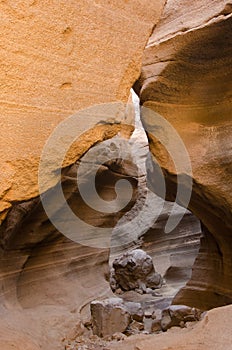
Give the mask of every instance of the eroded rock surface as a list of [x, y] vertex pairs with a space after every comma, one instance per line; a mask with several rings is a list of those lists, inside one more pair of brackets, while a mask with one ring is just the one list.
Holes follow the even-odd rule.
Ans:
[[[111, 294], [105, 276], [108, 270], [109, 249], [88, 247], [71, 241], [59, 233], [49, 221], [38, 198], [38, 168], [42, 149], [48, 137], [58, 124], [81, 109], [98, 104], [119, 101], [118, 108], [112, 114], [112, 109], [102, 109], [95, 119], [91, 129], [81, 135], [72, 149], [66, 163], [61, 165], [72, 169], [65, 174], [64, 192], [72, 209], [77, 211], [80, 218], [94, 226], [111, 227], [115, 225], [120, 216], [100, 214], [87, 208], [76, 192], [76, 168], [71, 166], [96, 143], [111, 138], [120, 132], [128, 137], [133, 129], [122, 130], [121, 123], [131, 124], [133, 116], [128, 109], [127, 102], [130, 88], [139, 75], [143, 48], [162, 10], [165, 1], [161, 0], [154, 3], [135, 1], [104, 1], [56, 2], [52, 0], [46, 0], [41, 2], [34, 1], [2, 2], [0, 6], [1, 13], [2, 35], [0, 54], [1, 58], [1, 77], [2, 83], [0, 108], [1, 114], [0, 129], [1, 167], [0, 184], [0, 234], [1, 246], [0, 253], [1, 305], [1, 339], [6, 347], [28, 348], [23, 342], [30, 344], [29, 338], [33, 339], [34, 348], [57, 349], [61, 346], [61, 340], [67, 331], [80, 321], [80, 313], [85, 314], [85, 307], [96, 295]], [[108, 185], [105, 195], [109, 200], [113, 198], [108, 191], [112, 184], [107, 168], [103, 167], [100, 171], [104, 185]], [[93, 115], [79, 114], [77, 133], [85, 129], [86, 123]], [[47, 189], [55, 186], [55, 182], [48, 184]], [[138, 22], [141, 29], [138, 34]], [[116, 173], [113, 182], [118, 178]], [[27, 333], [24, 337], [24, 326]]]
[[[82, 109], [98, 104], [118, 101], [127, 102], [130, 88], [139, 75], [143, 49], [154, 25], [160, 16], [165, 0], [160, 0], [151, 5], [149, 1], [107, 1], [103, 0], [74, 2], [56, 2], [52, 0], [45, 0], [41, 2], [32, 1], [6, 2], [1, 3], [0, 10], [2, 14], [1, 67], [1, 79], [4, 83], [1, 92], [0, 148], [5, 151], [1, 153], [0, 204], [1, 221], [5, 218], [12, 202], [28, 200], [38, 195], [37, 177], [39, 161], [44, 144], [51, 133], [60, 122]], [[69, 165], [73, 163], [95, 143], [114, 136], [120, 129], [120, 125], [113, 125], [125, 121], [125, 109], [122, 104], [122, 109], [108, 116], [109, 125], [96, 128], [80, 139], [75, 150], [70, 156]], [[85, 126], [86, 117], [79, 116], [79, 131]], [[102, 116], [98, 116], [94, 124], [98, 123]], [[138, 34], [138, 23], [140, 29]]]
[[144, 307], [141, 303], [131, 302], [126, 301], [121, 298], [115, 298], [111, 298], [100, 301], [97, 300], [92, 302], [90, 306], [91, 312], [91, 322], [92, 326], [93, 334], [102, 337], [112, 336], [118, 333], [124, 333], [128, 336], [134, 334], [141, 333], [145, 328], [144, 321], [146, 317], [146, 311]]
[[[79, 324], [89, 319], [89, 303], [98, 296], [113, 296], [106, 278], [108, 271], [109, 248], [104, 247], [105, 241], [101, 242], [101, 237], [97, 236], [98, 244], [104, 243], [102, 248], [96, 247], [88, 240], [87, 245], [72, 241], [57, 231], [46, 215], [39, 198], [30, 201], [16, 204], [1, 227], [0, 271], [1, 297], [1, 317], [0, 328], [5, 335], [4, 340], [8, 336], [14, 341], [11, 333], [24, 333], [24, 326], [27, 333], [27, 337], [32, 338], [36, 347], [41, 345], [43, 349], [63, 349], [61, 341], [66, 335], [71, 338], [78, 336], [83, 330]], [[113, 228], [122, 215], [133, 206], [136, 196], [137, 180], [128, 174], [124, 167], [124, 173], [117, 168], [117, 172], [111, 169], [112, 164], [101, 166], [96, 178], [96, 187], [100, 196], [105, 199], [112, 200], [115, 196], [115, 182], [127, 178], [130, 182], [133, 189], [133, 198], [127, 207], [117, 213], [99, 213], [85, 204], [78, 191], [76, 179], [77, 163], [63, 171], [62, 185], [65, 196], [69, 205], [79, 218], [90, 225], [95, 232], [97, 227]], [[85, 173], [82, 179], [88, 188], [88, 177]], [[52, 191], [47, 194], [54, 197], [56, 191]], [[19, 337], [15, 337], [16, 344]], [[92, 236], [93, 241], [97, 238]], [[115, 141], [111, 140], [109, 145]]]
[[[142, 204], [145, 198], [141, 198], [137, 187], [138, 181], [136, 167], [129, 160], [125, 161], [112, 161], [100, 167], [96, 179], [96, 186], [99, 196], [105, 200], [111, 200], [115, 198], [115, 183], [119, 180], [128, 179], [133, 189], [132, 198], [126, 207], [116, 213], [99, 213], [85, 204], [77, 189], [76, 175], [79, 162], [63, 171], [62, 185], [65, 197], [70, 207], [77, 216], [92, 227], [92, 238], [88, 237], [88, 246], [84, 246], [79, 243], [73, 242], [59, 233], [49, 221], [38, 198], [25, 202], [15, 204], [1, 227], [1, 284], [3, 292], [1, 296], [4, 307], [2, 311], [1, 326], [5, 333], [10, 335], [12, 331], [16, 333], [22, 331], [22, 327], [26, 327], [28, 335], [32, 337], [36, 345], [41, 344], [45, 350], [49, 343], [49, 350], [54, 343], [54, 348], [59, 349], [63, 337], [74, 339], [87, 331], [83, 324], [89, 321], [89, 303], [98, 296], [111, 297], [112, 293], [107, 280], [108, 270], [109, 248], [94, 248], [91, 244], [97, 240], [98, 244], [105, 243], [102, 237], [96, 236], [96, 228], [100, 226], [113, 229], [124, 216], [134, 208], [134, 203], [138, 200]], [[120, 137], [106, 141], [91, 160], [98, 163], [98, 154], [114, 152], [120, 143]], [[142, 327], [143, 311], [137, 303], [127, 303], [127, 309], [133, 319]], [[155, 254], [152, 239], [148, 238], [145, 247]], [[80, 180], [88, 188], [88, 174], [84, 173]], [[48, 195], [55, 199], [55, 191], [49, 191]], [[166, 249], [166, 244], [158, 247], [161, 251]], [[62, 208], [56, 215], [61, 219]], [[8, 322], [11, 332], [3, 325]], [[130, 219], [138, 212], [131, 212]], [[137, 226], [135, 232], [140, 232]], [[135, 239], [140, 238], [135, 234]], [[159, 240], [159, 235], [154, 236]], [[147, 245], [148, 241], [152, 245]]]
[[[111, 296], [106, 277], [108, 270], [109, 249], [88, 247], [75, 243], [60, 234], [49, 221], [38, 199], [37, 173], [40, 154], [45, 141], [57, 124], [81, 108], [100, 103], [118, 100], [126, 103], [129, 89], [139, 74], [143, 48], [151, 29], [157, 21], [165, 1], [148, 2], [132, 1], [87, 1], [78, 5], [74, 2], [56, 4], [51, 0], [42, 2], [1, 2], [3, 30], [1, 52], [1, 70], [4, 84], [1, 102], [1, 127], [0, 144], [2, 148], [0, 189], [1, 235], [1, 337], [0, 348], [62, 349], [61, 342], [67, 331], [80, 323], [80, 316], [85, 316], [90, 302], [98, 296]], [[177, 296], [176, 301], [205, 308], [232, 302], [231, 261], [231, 146], [231, 5], [226, 1], [196, 2], [168, 0], [162, 17], [151, 38], [145, 51], [144, 65], [139, 85], [141, 100], [144, 105], [157, 111], [171, 121], [185, 142], [192, 161], [194, 183], [192, 200], [189, 207], [203, 222], [204, 238], [191, 280], [183, 291]], [[177, 349], [200, 349], [231, 349], [231, 307], [220, 310], [214, 310], [192, 331], [184, 334], [184, 339], [167, 335], [135, 344], [138, 349], [164, 348]], [[102, 123], [82, 136], [70, 156], [67, 166], [72, 164], [96, 143], [112, 137], [122, 131], [120, 122], [130, 122], [123, 103], [118, 113], [107, 116], [107, 124]], [[83, 220], [100, 227], [113, 227], [125, 212], [121, 212], [116, 215], [101, 214], [86, 207], [76, 191], [75, 165], [64, 174], [64, 191], [71, 207]], [[176, 174], [167, 156], [155, 139], [150, 138], [151, 149], [159, 161], [166, 174], [168, 199], [173, 200], [175, 196]], [[107, 185], [107, 191], [100, 185], [99, 192], [108, 200], [115, 197], [114, 184], [122, 176], [106, 167], [100, 169], [101, 184]], [[134, 349], [133, 340], [121, 346], [117, 344], [115, 348]], [[167, 274], [170, 279], [176, 274], [169, 270]], [[136, 179], [132, 177], [132, 188], [136, 188]], [[134, 193], [129, 208], [133, 206], [136, 194]], [[131, 132], [130, 128], [123, 131], [128, 136]], [[77, 336], [81, 330], [73, 328]], [[86, 121], [80, 118], [80, 127]], [[144, 123], [150, 123], [144, 116]]]
[[[202, 240], [202, 246], [194, 267], [191, 281], [187, 285], [176, 297], [176, 303], [182, 303], [206, 309], [232, 302], [232, 281], [231, 277], [232, 261], [231, 255], [232, 243], [232, 206], [231, 159], [232, 155], [231, 142], [232, 126], [231, 122], [232, 62], [232, 38], [230, 34], [232, 27], [232, 7], [228, 1], [193, 2], [185, 1], [168, 0], [160, 22], [155, 28], [145, 49], [141, 76], [136, 86], [140, 94], [141, 102], [143, 106], [156, 112], [168, 120], [177, 131], [183, 140], [190, 157], [192, 166], [193, 188], [189, 209], [202, 221], [205, 236]], [[150, 149], [163, 170], [165, 175], [167, 191], [167, 199], [174, 200], [176, 195], [177, 181], [184, 185], [185, 180], [184, 176], [178, 178], [173, 162], [165, 149], [156, 138], [149, 134]], [[159, 135], [151, 116], [144, 108], [142, 120], [147, 130], [154, 131], [154, 135]], [[153, 164], [153, 169], [149, 170], [150, 185], [157, 190], [155, 182], [157, 174], [157, 166]], [[175, 154], [175, 146], [171, 149]]]
[[109, 345], [110, 350], [116, 349], [119, 350], [133, 350], [136, 348], [140, 350], [168, 350], [166, 349], [175, 350], [195, 350], [196, 348], [202, 350], [216, 350], [231, 349], [231, 342], [232, 338], [231, 335], [230, 320], [232, 316], [232, 306], [228, 306], [224, 307], [218, 308], [209, 311], [205, 317], [198, 323], [194, 325], [190, 325], [186, 328], [180, 329], [181, 328], [169, 330], [168, 332], [155, 335], [145, 336], [141, 337], [141, 336], [132, 337], [121, 343]]

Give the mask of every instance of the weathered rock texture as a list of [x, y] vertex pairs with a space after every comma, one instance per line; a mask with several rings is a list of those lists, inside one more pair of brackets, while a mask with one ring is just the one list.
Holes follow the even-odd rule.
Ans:
[[146, 312], [144, 308], [140, 303], [132, 302], [127, 302], [120, 298], [111, 298], [105, 299], [101, 301], [97, 300], [93, 301], [90, 305], [91, 315], [91, 323], [93, 334], [100, 337], [115, 336], [115, 334], [117, 339], [117, 333], [123, 333], [128, 335], [130, 334], [134, 334], [134, 330], [138, 332], [144, 330], [144, 325], [143, 323]]
[[91, 312], [93, 328], [93, 333], [99, 337], [103, 337], [108, 335], [112, 335], [117, 332], [124, 332], [129, 325], [131, 319], [130, 315], [122, 303], [122, 299], [115, 298], [111, 298], [103, 301], [93, 301], [91, 304]]
[[[177, 130], [184, 142], [191, 159], [193, 172], [193, 191], [189, 208], [203, 223], [205, 233], [199, 255], [194, 267], [191, 281], [187, 285], [176, 297], [176, 302], [190, 305], [206, 309], [232, 302], [232, 259], [231, 255], [232, 243], [232, 206], [231, 159], [232, 155], [231, 142], [232, 125], [231, 120], [232, 90], [232, 39], [231, 35], [232, 25], [232, 5], [227, 1], [194, 2], [184, 1], [168, 0], [164, 12], [149, 41], [144, 53], [142, 72], [136, 87], [140, 94], [141, 102], [145, 107], [150, 108], [166, 118]], [[150, 147], [163, 170], [166, 178], [168, 199], [174, 200], [176, 193], [176, 171], [170, 158], [160, 143], [150, 135]], [[145, 126], [152, 126], [152, 119], [143, 114], [143, 122]], [[154, 171], [150, 174], [151, 184], [155, 178], [155, 166]]]
[[110, 346], [110, 349], [125, 350], [123, 349], [132, 350], [136, 349], [141, 350], [193, 350], [197, 349], [202, 350], [216, 350], [231, 349], [232, 336], [231, 335], [231, 326], [230, 322], [232, 315], [232, 306], [227, 306], [225, 307], [219, 308], [209, 311], [202, 321], [192, 328], [181, 329], [178, 331], [173, 329], [164, 334], [153, 335], [149, 336], [138, 336], [132, 337], [121, 343]]
[[162, 284], [162, 278], [160, 274], [155, 271], [155, 269], [152, 258], [144, 251], [140, 249], [136, 249], [125, 253], [121, 256], [114, 260], [113, 264], [113, 268], [111, 278], [116, 282], [111, 284], [111, 286], [114, 290], [120, 287], [123, 291], [136, 290], [142, 293], [146, 293], [148, 289], [153, 289], [160, 288]]
[[[2, 2], [0, 6], [2, 30], [0, 55], [1, 59], [1, 87], [0, 110], [1, 115], [0, 128], [0, 145], [1, 151], [0, 206], [1, 219], [3, 220], [13, 202], [27, 200], [38, 195], [37, 174], [39, 160], [44, 143], [57, 124], [79, 110], [95, 104], [117, 101], [126, 102], [132, 85], [139, 75], [143, 49], [154, 25], [160, 16], [165, 0], [160, 0], [152, 4], [148, 1], [107, 1], [103, 0], [89, 1], [61, 1], [45, 0], [41, 2], [27, 0], [14, 3], [10, 1]], [[110, 125], [93, 131], [83, 137], [76, 151], [69, 160], [71, 164], [97, 142], [113, 136], [121, 128], [117, 125]], [[125, 121], [125, 116], [109, 116], [111, 123]], [[80, 124], [86, 120], [80, 120]]]
[[[112, 296], [107, 279], [108, 269], [109, 250], [84, 246], [73, 242], [59, 233], [49, 221], [43, 209], [39, 197], [29, 201], [15, 204], [0, 229], [1, 237], [0, 263], [1, 303], [2, 307], [1, 314], [0, 330], [4, 333], [4, 338], [12, 339], [13, 344], [17, 344], [18, 334], [28, 332], [24, 339], [32, 338], [36, 346], [42, 346], [44, 350], [58, 349], [61, 344], [61, 339], [66, 336], [72, 339], [84, 332], [80, 322], [89, 319], [89, 303], [96, 298]], [[79, 194], [76, 181], [77, 163], [65, 169], [62, 182], [64, 194], [71, 208], [81, 219], [95, 227], [115, 227], [122, 216], [128, 213], [132, 208], [137, 200], [143, 202], [138, 191], [135, 167], [128, 162], [111, 162], [100, 167], [96, 180], [96, 187], [99, 194], [104, 200], [112, 200], [115, 196], [115, 183], [121, 179], [129, 180], [133, 189], [133, 195], [129, 204], [117, 213], [100, 213], [88, 207]], [[182, 285], [189, 279], [191, 266], [188, 259], [188, 254], [193, 258], [196, 253], [199, 224], [191, 215], [187, 216], [177, 230], [168, 236], [164, 237], [163, 227], [167, 218], [169, 205], [158, 223], [144, 237], [144, 246], [153, 256], [157, 255], [156, 260], [163, 272], [170, 271], [167, 280], [171, 287], [171, 292], [167, 295], [173, 297], [179, 287], [178, 282]], [[133, 319], [142, 321], [143, 313], [134, 303], [126, 303], [127, 308]], [[118, 137], [106, 142], [103, 147], [107, 153], [107, 147], [117, 146], [119, 141]], [[178, 269], [179, 263], [178, 253], [182, 256], [181, 263], [183, 270], [181, 274]], [[82, 180], [88, 188], [88, 176], [84, 174]], [[134, 215], [129, 215], [132, 220]], [[192, 242], [193, 237], [197, 240]], [[174, 283], [178, 286], [173, 288]]]
[[[200, 222], [192, 213], [179, 206], [175, 213], [175, 217], [183, 217], [181, 221], [174, 230], [165, 234], [165, 227], [173, 207], [173, 203], [167, 202], [161, 204], [158, 197], [151, 191], [147, 188], [146, 173], [146, 161], [149, 152], [146, 134], [140, 122], [139, 101], [134, 97], [136, 121], [136, 127], [130, 139], [131, 145], [131, 157], [141, 170], [139, 181], [139, 198], [138, 205], [133, 207], [131, 211], [127, 212], [118, 222], [112, 232], [116, 242], [121, 243], [117, 246], [111, 248], [110, 261], [110, 266], [112, 266], [113, 261], [121, 255], [131, 249], [140, 248], [144, 250], [151, 256], [156, 269], [164, 278], [166, 282], [160, 291], [161, 297], [156, 297], [151, 303], [151, 307], [155, 307], [161, 309], [167, 306], [176, 294], [190, 280], [192, 273], [192, 267], [199, 251], [201, 232]], [[137, 215], [144, 210], [144, 216], [138, 220], [136, 226], [133, 222], [133, 215]], [[113, 289], [117, 288], [117, 284], [114, 278], [111, 280]], [[124, 244], [129, 234], [132, 239], [126, 244]], [[130, 225], [125, 228], [121, 225], [126, 221]], [[134, 295], [136, 300], [141, 298]], [[160, 213], [158, 217], [155, 214]]]
[[190, 322], [199, 321], [200, 319], [201, 314], [200, 310], [183, 305], [173, 305], [168, 308], [164, 310], [163, 310], [162, 314], [161, 325], [163, 331], [165, 331], [172, 327], [177, 326], [181, 326], [182, 328], [185, 326], [186, 322]]
[[[165, 0], [160, 0], [151, 5], [149, 1], [107, 1], [103, 0], [89, 1], [15, 1], [2, 1], [0, 5], [2, 30], [0, 54], [1, 59], [0, 138], [1, 157], [0, 164], [0, 210], [1, 234], [0, 268], [1, 282], [1, 299], [2, 305], [0, 326], [2, 341], [6, 350], [10, 346], [27, 349], [27, 345], [21, 343], [25, 338], [28, 348], [58, 349], [65, 332], [78, 322], [81, 311], [85, 312], [85, 304], [104, 293], [110, 293], [104, 275], [107, 271], [108, 249], [96, 249], [75, 244], [64, 237], [51, 225], [38, 199], [38, 165], [42, 149], [49, 135], [60, 122], [81, 109], [97, 104], [120, 101], [121, 105], [118, 112], [113, 115], [105, 111], [109, 124], [98, 125], [80, 137], [65, 166], [70, 166], [96, 143], [112, 137], [121, 130], [120, 122], [132, 122], [131, 114], [126, 111], [125, 107], [132, 84], [139, 76], [143, 49], [150, 34], [161, 13]], [[86, 207], [76, 193], [75, 170], [71, 166], [64, 175], [64, 191], [71, 206], [84, 221], [103, 227], [114, 226], [122, 213], [118, 215], [102, 215]], [[108, 168], [103, 167], [100, 172], [104, 185], [108, 185], [105, 195], [107, 199], [114, 198], [115, 191], [109, 195], [108, 189], [113, 187], [112, 178], [118, 180], [118, 175], [109, 176]], [[80, 129], [87, 120], [80, 118]], [[33, 339], [34, 348], [28, 337]], [[125, 131], [127, 135], [132, 131]]]
[[[62, 349], [61, 340], [64, 336], [70, 333], [75, 336], [82, 332], [81, 328], [77, 325], [89, 317], [89, 303], [97, 297], [113, 296], [107, 281], [109, 252], [108, 248], [96, 248], [79, 244], [70, 240], [57, 231], [46, 216], [39, 197], [29, 201], [15, 204], [0, 229], [1, 237], [0, 259], [1, 315], [0, 330], [5, 333], [4, 339], [8, 337], [17, 343], [17, 333], [27, 333], [27, 337], [31, 337], [37, 346], [42, 346], [43, 349]], [[137, 197], [136, 190], [137, 180], [127, 174], [124, 167], [124, 174], [113, 170], [113, 164], [101, 166], [96, 178], [96, 187], [100, 196], [105, 199], [112, 200], [115, 196], [115, 184], [118, 180], [128, 178], [134, 190], [131, 202], [122, 210], [117, 213], [100, 213], [87, 206], [81, 197], [77, 189], [76, 177], [77, 163], [63, 171], [63, 178], [62, 182], [64, 194], [72, 210], [84, 221], [95, 227], [114, 227], [122, 215], [132, 207]], [[82, 180], [88, 185], [88, 177], [85, 173]], [[52, 189], [48, 194], [53, 195]], [[111, 140], [110, 145], [115, 141]], [[11, 333], [15, 334], [14, 338]]]
[[[184, 287], [191, 278], [192, 274], [192, 268], [199, 251], [200, 243], [200, 238], [202, 234], [199, 220], [189, 212], [186, 212], [178, 226], [171, 233], [165, 233], [165, 227], [173, 205], [172, 203], [166, 202], [162, 213], [154, 224], [142, 237], [142, 242], [141, 246], [152, 258], [158, 272], [160, 272], [164, 279], [164, 284], [159, 293], [165, 298], [170, 298], [170, 302], [180, 289]], [[176, 215], [183, 214], [184, 210], [180, 207]], [[155, 307], [159, 308], [159, 304]]]
[[172, 305], [158, 313], [156, 308], [152, 312], [146, 308], [146, 304], [142, 304], [133, 302], [125, 302], [120, 298], [110, 298], [101, 301], [99, 300], [92, 301], [90, 305], [91, 315], [91, 322], [93, 334], [101, 337], [112, 336], [116, 333], [124, 333], [128, 335], [137, 334], [144, 330], [149, 333], [160, 331], [164, 331], [164, 332], [173, 327], [178, 327], [185, 328], [187, 322], [195, 322], [201, 320], [202, 313], [200, 310], [183, 305]]
[[[38, 199], [37, 175], [39, 159], [44, 143], [57, 124], [82, 108], [104, 102], [127, 101], [129, 89], [139, 74], [143, 48], [152, 28], [156, 24], [165, 1], [108, 1], [102, 0], [78, 2], [45, 0], [41, 2], [33, 1], [1, 2], [2, 43], [0, 48], [2, 83], [0, 137], [1, 154], [0, 205], [1, 218], [4, 222], [1, 227], [0, 275], [1, 281], [1, 294], [0, 347], [6, 349], [12, 347], [49, 350], [62, 348], [61, 341], [67, 330], [80, 323], [80, 315], [85, 317], [88, 303], [97, 297], [111, 295], [105, 276], [107, 272], [108, 249], [96, 249], [75, 244], [64, 237], [53, 227], [46, 216]], [[140, 82], [142, 103], [155, 109], [169, 119], [180, 133], [186, 144], [192, 160], [194, 175], [194, 189], [190, 208], [202, 221], [206, 232], [201, 251], [191, 281], [179, 297], [182, 303], [193, 304], [206, 308], [231, 301], [231, 215], [230, 150], [231, 62], [231, 8], [226, 1], [212, 1], [202, 5], [201, 0], [190, 3], [186, 1], [168, 1], [162, 19], [153, 34], [145, 53], [144, 66]], [[101, 215], [86, 207], [76, 192], [75, 167], [70, 166], [96, 143], [112, 137], [121, 130], [120, 122], [129, 121], [123, 104], [119, 114], [109, 115], [109, 125], [100, 125], [82, 136], [68, 162], [69, 168], [65, 170], [63, 188], [71, 207], [83, 220], [101, 227], [115, 226], [125, 211], [112, 215]], [[201, 343], [220, 349], [214, 337], [223, 323], [223, 333], [227, 332], [228, 320], [221, 310], [209, 313], [209, 320], [190, 335], [199, 340], [198, 349], [202, 348]], [[115, 197], [114, 184], [121, 175], [104, 166], [98, 174], [101, 178], [99, 192], [104, 198], [111, 199]], [[158, 152], [155, 140], [150, 140], [152, 150], [166, 171], [169, 197], [173, 200], [176, 177], [172, 167], [167, 167], [166, 156]], [[231, 340], [227, 336], [223, 341], [223, 350], [231, 345]], [[132, 178], [132, 187], [136, 189], [136, 179]], [[136, 192], [127, 209], [134, 204]], [[85, 120], [80, 120], [80, 126], [85, 124]], [[83, 330], [74, 328], [78, 334]], [[232, 311], [228, 307], [228, 318]], [[181, 346], [187, 349], [185, 341]]]

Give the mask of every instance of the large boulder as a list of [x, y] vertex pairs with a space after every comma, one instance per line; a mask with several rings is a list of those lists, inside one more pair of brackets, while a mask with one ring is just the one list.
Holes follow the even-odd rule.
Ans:
[[114, 291], [118, 287], [124, 291], [135, 290], [140, 291], [146, 293], [148, 289], [153, 289], [160, 288], [162, 283], [162, 278], [160, 274], [155, 271], [155, 269], [152, 258], [144, 251], [141, 249], [134, 249], [136, 250], [129, 251], [123, 254], [119, 257], [114, 260], [113, 265], [113, 269], [111, 279], [111, 285]]
[[124, 332], [130, 324], [131, 317], [125, 306], [123, 304], [123, 300], [120, 298], [111, 298], [103, 301], [93, 301], [90, 306], [92, 319], [93, 333], [94, 335], [98, 335], [100, 337], [110, 336], [118, 332]]
[[[141, 304], [134, 302], [129, 302], [125, 301], [121, 298], [110, 298], [102, 301], [98, 301], [98, 300], [91, 302], [90, 306], [91, 314], [91, 321], [93, 330], [93, 334], [100, 336], [98, 337], [110, 336], [116, 333], [121, 333], [126, 331], [129, 332], [135, 327], [141, 330], [143, 329], [143, 323], [145, 312]], [[130, 324], [130, 329], [127, 328]]]

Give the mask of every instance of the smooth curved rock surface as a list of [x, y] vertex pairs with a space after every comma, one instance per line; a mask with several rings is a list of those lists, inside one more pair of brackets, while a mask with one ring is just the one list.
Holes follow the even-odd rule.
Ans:
[[[168, 120], [178, 132], [182, 139], [190, 156], [193, 173], [193, 189], [189, 209], [202, 221], [206, 234], [202, 241], [202, 247], [193, 269], [192, 279], [176, 298], [176, 302], [207, 309], [232, 302], [232, 280], [231, 276], [232, 266], [231, 250], [232, 246], [232, 198], [231, 194], [232, 186], [231, 177], [232, 173], [231, 162], [232, 157], [231, 140], [232, 128], [231, 117], [232, 95], [232, 39], [231, 35], [232, 25], [232, 7], [229, 1], [192, 2], [184, 1], [168, 0], [161, 19], [155, 28], [145, 49], [141, 76], [135, 87], [139, 93], [142, 105], [157, 112]], [[163, 170], [166, 179], [167, 193], [167, 199], [175, 200], [177, 183], [176, 171], [173, 162], [165, 149], [155, 138], [150, 135], [150, 148]], [[145, 127], [155, 127], [150, 117], [144, 112], [142, 117]], [[154, 166], [149, 175], [151, 187], [155, 187], [156, 167]]]
[[[103, 116], [108, 118], [106, 123], [101, 123], [80, 137], [65, 166], [71, 165], [95, 144], [116, 135], [120, 132], [129, 136], [132, 128], [122, 130], [120, 123], [133, 123], [133, 115], [127, 105], [130, 88], [140, 73], [142, 53], [146, 42], [161, 13], [165, 0], [160, 0], [151, 5], [149, 1], [78, 1], [23, 1], [5, 1], [0, 4], [2, 31], [0, 54], [1, 59], [0, 136], [1, 157], [0, 164], [0, 205], [1, 243], [0, 256], [1, 302], [2, 306], [0, 327], [3, 331], [4, 348], [27, 348], [25, 341], [30, 349], [62, 349], [61, 341], [67, 331], [80, 322], [80, 314], [86, 315], [86, 305], [93, 299], [102, 295], [111, 295], [106, 277], [108, 270], [108, 249], [86, 247], [72, 242], [63, 236], [51, 225], [38, 200], [38, 167], [42, 149], [48, 137], [59, 123], [80, 110], [90, 106], [118, 101], [121, 106], [113, 115], [106, 109]], [[80, 198], [73, 193], [76, 183], [75, 178], [69, 172], [65, 180], [66, 193], [72, 207], [78, 206], [77, 211], [81, 218], [94, 225], [113, 227], [122, 214], [105, 216], [86, 208]], [[118, 177], [103, 167], [100, 172], [104, 183], [111, 189]], [[113, 188], [113, 194], [105, 193], [107, 199], [114, 198], [115, 192]], [[80, 117], [80, 128], [85, 125], [86, 120]], [[96, 123], [102, 120], [101, 112]], [[27, 334], [24, 339], [23, 327]], [[6, 330], [6, 323], [10, 329]]]
[[[42, 149], [49, 135], [60, 122], [80, 110], [93, 105], [118, 101], [127, 102], [131, 86], [139, 75], [143, 50], [146, 42], [161, 13], [165, 0], [160, 0], [152, 4], [148, 1], [107, 1], [103, 0], [87, 1], [62, 1], [58, 3], [54, 0], [32, 1], [5, 1], [0, 4], [2, 32], [0, 55], [1, 59], [1, 86], [0, 109], [1, 116], [0, 127], [0, 148], [5, 151], [1, 153], [0, 204], [1, 222], [5, 218], [13, 202], [28, 200], [38, 195], [37, 172]], [[120, 129], [119, 125], [104, 126], [93, 130], [89, 134], [83, 136], [70, 160], [71, 165], [94, 144], [117, 134]], [[109, 116], [111, 123], [125, 122], [125, 112], [123, 115]], [[80, 118], [80, 127], [86, 121]]]
[[[48, 219], [38, 197], [30, 201], [15, 204], [0, 229], [1, 239], [0, 263], [1, 303], [2, 307], [0, 329], [5, 330], [4, 324], [10, 324], [7, 333], [12, 340], [10, 331], [16, 334], [26, 330], [28, 336], [44, 349], [62, 349], [62, 338], [74, 339], [86, 331], [82, 324], [90, 319], [89, 303], [96, 298], [107, 298], [113, 295], [110, 289], [108, 280], [109, 272], [109, 249], [86, 246], [73, 242], [58, 232]], [[119, 162], [115, 161], [100, 167], [96, 179], [96, 187], [99, 194], [104, 200], [112, 200], [115, 196], [115, 183], [121, 179], [129, 180], [133, 189], [133, 195], [129, 204], [122, 210], [116, 213], [100, 213], [88, 207], [78, 193], [76, 180], [77, 164], [67, 168], [63, 173], [63, 186], [64, 194], [70, 206], [76, 215], [94, 227], [109, 227], [113, 230], [120, 221], [121, 217], [132, 211], [136, 201], [143, 201], [137, 188], [136, 167], [130, 162]], [[163, 272], [178, 261], [174, 256], [186, 252], [181, 264], [188, 264], [185, 268], [190, 269], [189, 263], [186, 259], [189, 253], [192, 258], [192, 236], [198, 232], [199, 222], [191, 215], [183, 220], [183, 224], [167, 240], [163, 235], [163, 228], [169, 212], [166, 207], [166, 213], [152, 230], [144, 235], [144, 247], [155, 256], [159, 267], [163, 267]], [[108, 152], [107, 147], [115, 147], [121, 143], [117, 136], [103, 144], [104, 151]], [[84, 172], [82, 180], [88, 188], [88, 176]], [[188, 273], [184, 278], [178, 276], [184, 284], [189, 277]], [[96, 157], [92, 161], [99, 161]], [[170, 276], [174, 277], [171, 270]], [[134, 215], [128, 215], [132, 219]]]
[[[47, 217], [38, 197], [30, 201], [15, 204], [0, 229], [2, 239], [1, 243], [0, 256], [1, 314], [0, 329], [4, 332], [6, 323], [9, 327], [3, 339], [7, 338], [7, 335], [14, 345], [14, 337], [10, 333], [15, 334], [15, 342], [19, 339], [16, 335], [21, 332], [23, 342], [23, 334], [27, 331], [27, 337], [33, 339], [36, 345], [41, 346], [43, 350], [63, 349], [61, 340], [66, 337], [74, 337], [84, 332], [80, 324], [90, 319], [89, 308], [89, 303], [96, 298], [109, 297], [113, 295], [110, 289], [107, 279], [109, 272], [108, 262], [109, 258], [109, 248], [91, 246], [85, 245], [72, 241], [57, 231]], [[87, 206], [79, 194], [77, 187], [76, 178], [77, 164], [65, 169], [62, 182], [64, 194], [72, 210], [84, 221], [92, 225], [92, 229], [99, 227], [108, 227], [113, 228], [122, 215], [132, 207], [137, 197], [136, 190], [137, 180], [124, 171], [124, 173], [114, 171], [109, 165], [100, 167], [96, 180], [96, 187], [100, 196], [106, 200], [112, 200], [115, 196], [115, 184], [118, 180], [128, 178], [134, 190], [131, 202], [122, 210], [115, 213], [100, 213]], [[88, 187], [88, 176], [84, 173], [83, 179]], [[113, 143], [112, 139], [109, 144]]]
[[[165, 233], [165, 226], [172, 209], [173, 203], [166, 202], [162, 214], [154, 224], [142, 237], [142, 242], [141, 246], [152, 258], [155, 266], [164, 279], [164, 285], [159, 292], [165, 298], [169, 298], [172, 300], [179, 290], [184, 287], [191, 278], [192, 274], [192, 270], [195, 260], [199, 253], [200, 241], [202, 234], [199, 220], [190, 212], [186, 212], [178, 226], [171, 233]], [[179, 213], [184, 213], [183, 208], [179, 207]]]

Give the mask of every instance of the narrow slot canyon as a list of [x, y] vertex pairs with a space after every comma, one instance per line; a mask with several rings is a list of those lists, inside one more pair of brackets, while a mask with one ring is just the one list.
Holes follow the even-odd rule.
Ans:
[[62, 2], [46, 1], [6, 1], [1, 4], [3, 31], [0, 50], [2, 78], [0, 105], [0, 144], [1, 148], [0, 169], [0, 349], [5, 350], [180, 350], [232, 350], [230, 323], [232, 315], [232, 176], [231, 118], [232, 92], [232, 4], [227, 1], [213, 1], [161, 0], [153, 2], [135, 0]]

